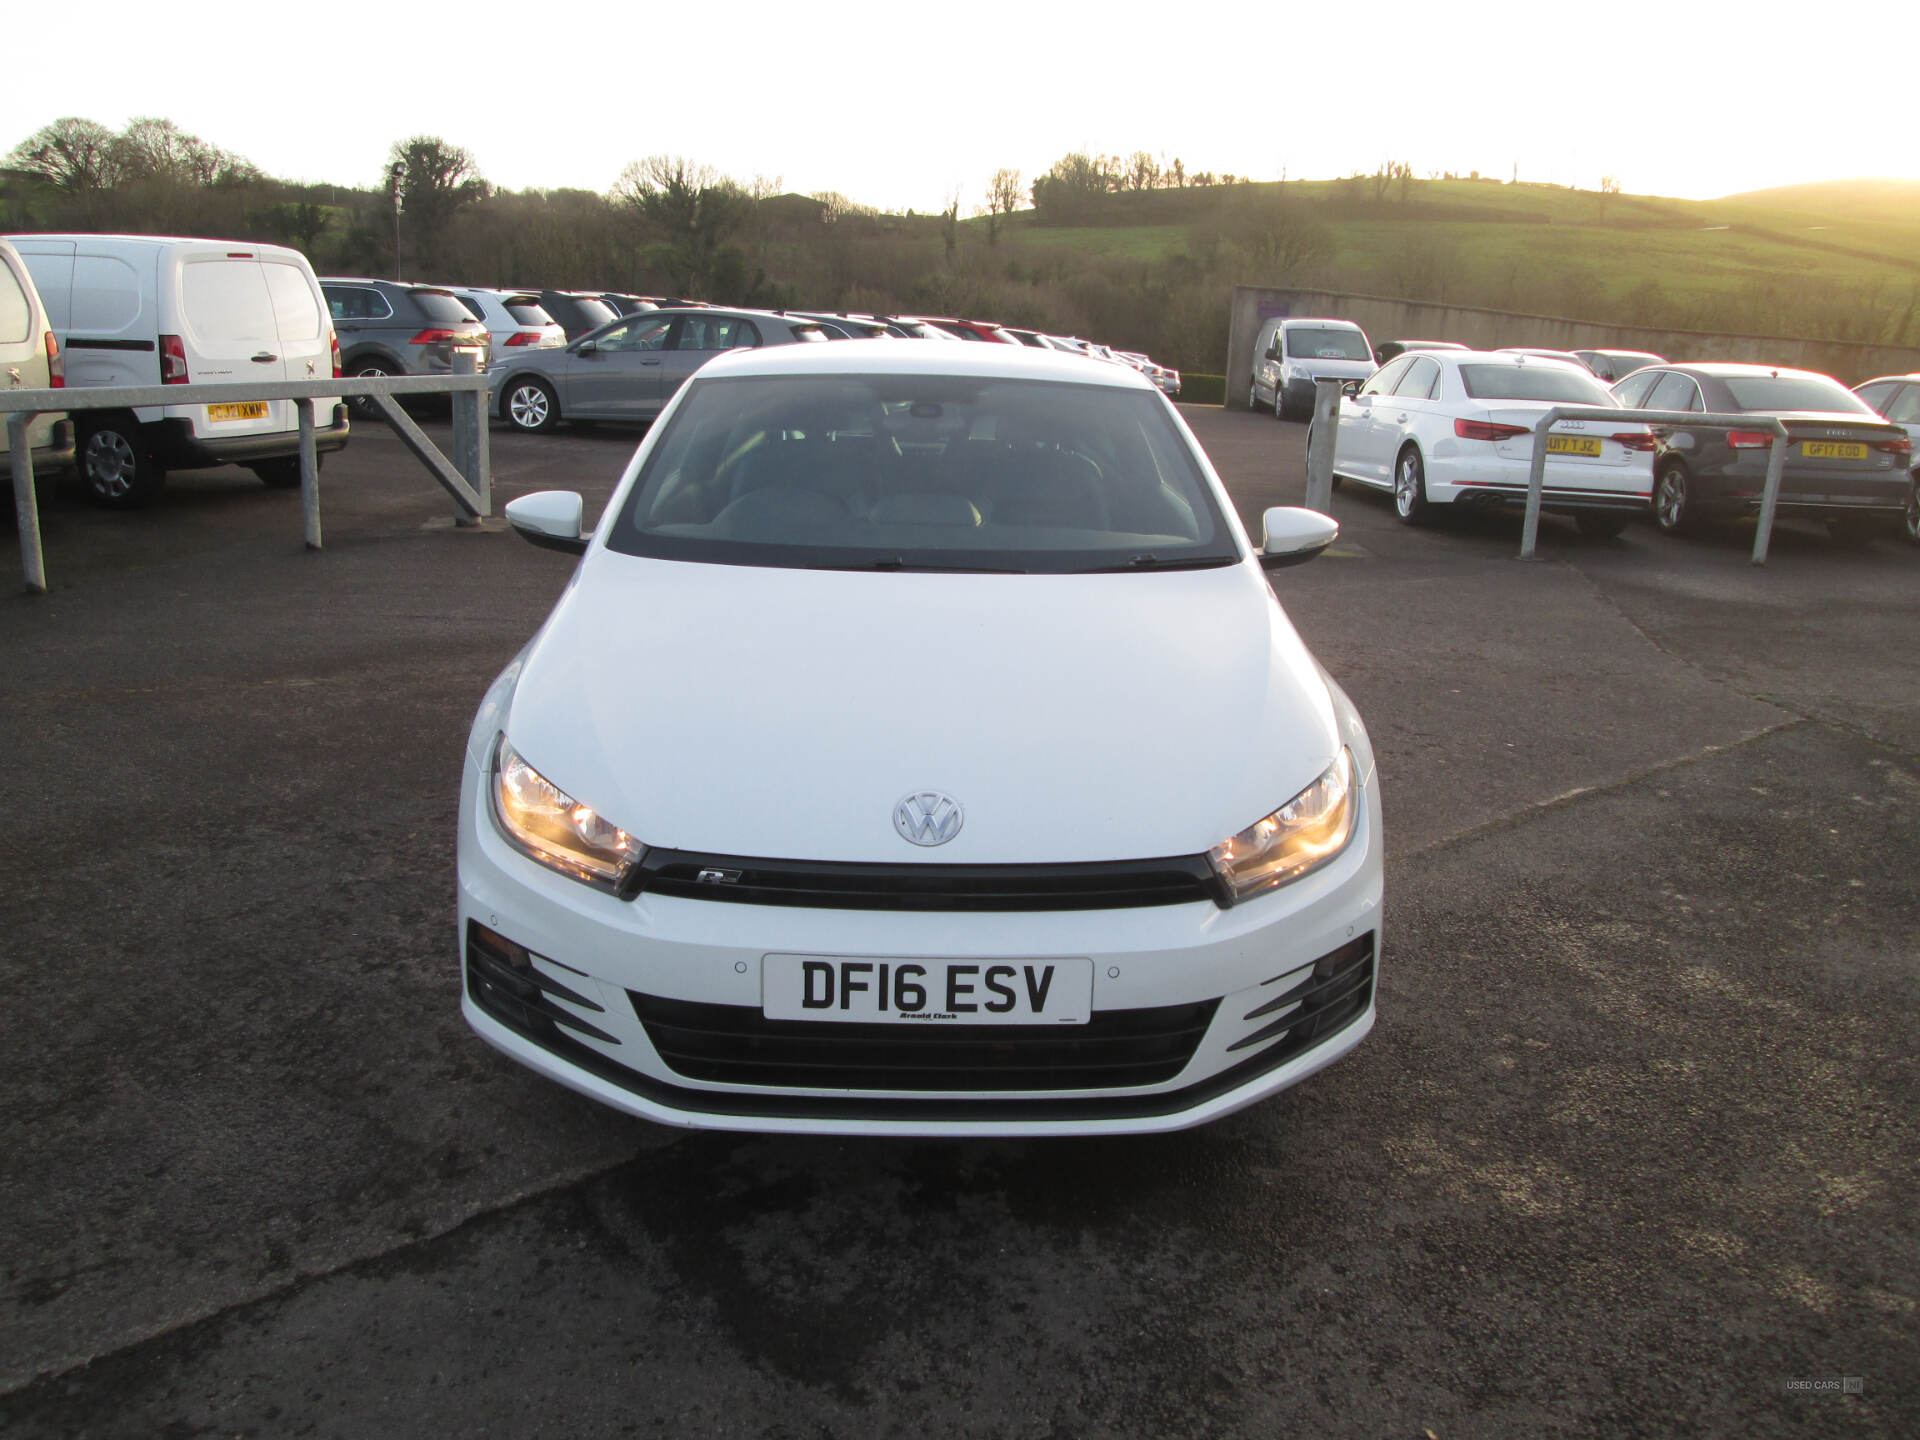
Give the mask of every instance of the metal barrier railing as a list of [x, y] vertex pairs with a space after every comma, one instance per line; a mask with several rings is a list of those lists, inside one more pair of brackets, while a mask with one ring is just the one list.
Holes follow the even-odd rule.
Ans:
[[[1543, 497], [1548, 434], [1556, 423], [1569, 419], [1759, 431], [1772, 435], [1760, 513], [1752, 554], [1752, 564], [1765, 564], [1776, 513], [1788, 441], [1787, 428], [1778, 418], [1757, 415], [1637, 410], [1568, 405], [1544, 411], [1534, 427], [1520, 559], [1534, 559]], [[1335, 433], [1343, 381], [1322, 377], [1316, 381], [1314, 417], [1309, 436], [1305, 506], [1326, 513], [1331, 507]]]
[[1544, 413], [1534, 427], [1526, 510], [1520, 554], [1520, 559], [1533, 559], [1543, 494], [1548, 432], [1563, 418], [1719, 429], [1764, 431], [1772, 435], [1760, 515], [1751, 560], [1757, 566], [1765, 563], [1776, 511], [1788, 440], [1786, 425], [1776, 418], [1756, 415], [1617, 409], [1572, 405], [1554, 407]]
[[[442, 376], [408, 376], [119, 387], [0, 390], [0, 414], [7, 417], [14, 497], [26, 586], [32, 592], [46, 591], [35, 470], [26, 428], [37, 415], [97, 409], [121, 409], [279, 399], [291, 399], [296, 407], [305, 544], [313, 550], [322, 546], [319, 500], [319, 463], [313, 407], [317, 399], [367, 397], [373, 400], [402, 442], [454, 500], [456, 524], [471, 525], [491, 513], [490, 452], [487, 405], [488, 377], [479, 370], [477, 351], [456, 350], [453, 373]], [[398, 403], [398, 396], [452, 394], [454, 460], [448, 460]]]

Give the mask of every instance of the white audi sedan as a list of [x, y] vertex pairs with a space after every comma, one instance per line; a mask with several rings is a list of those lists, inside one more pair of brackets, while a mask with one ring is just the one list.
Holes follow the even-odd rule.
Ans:
[[1022, 347], [849, 343], [730, 352], [699, 370], [646, 436], [590, 536], [578, 494], [542, 491], [507, 506], [512, 525], [535, 543], [581, 555], [545, 625], [486, 693], [467, 744], [457, 850], [465, 1017], [483, 1039], [528, 1067], [617, 1108], [672, 1125], [898, 1135], [1028, 1135], [1169, 1130], [1211, 1120], [1295, 1083], [1355, 1048], [1373, 1025], [1382, 893], [1381, 809], [1373, 753], [1358, 714], [1288, 623], [1266, 575], [1324, 550], [1338, 527], [1313, 511], [1269, 509], [1261, 548], [1251, 546], [1216, 475], [1174, 408], [1131, 368]]
[[[1512, 352], [1418, 351], [1401, 354], [1340, 400], [1333, 465], [1335, 478], [1391, 491], [1400, 519], [1422, 524], [1439, 504], [1525, 504], [1533, 446], [1533, 428], [1555, 404], [1619, 408], [1607, 389], [1583, 366]], [[1572, 514], [1582, 531], [1600, 538], [1618, 535], [1634, 516], [1651, 510], [1654, 440], [1650, 427], [1640, 423], [1569, 419], [1557, 423], [1548, 438], [1548, 456], [1543, 478], [1543, 509]]]

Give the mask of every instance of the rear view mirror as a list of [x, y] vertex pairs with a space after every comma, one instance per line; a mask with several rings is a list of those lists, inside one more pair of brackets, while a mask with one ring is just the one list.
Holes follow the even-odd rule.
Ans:
[[1300, 507], [1272, 507], [1263, 512], [1263, 528], [1260, 562], [1263, 569], [1274, 570], [1303, 563], [1315, 557], [1331, 545], [1339, 534], [1338, 521], [1320, 512]]
[[505, 506], [504, 513], [510, 525], [525, 539], [537, 546], [577, 555], [585, 552], [591, 536], [582, 534], [584, 503], [580, 493], [564, 491], [542, 491], [517, 498]]

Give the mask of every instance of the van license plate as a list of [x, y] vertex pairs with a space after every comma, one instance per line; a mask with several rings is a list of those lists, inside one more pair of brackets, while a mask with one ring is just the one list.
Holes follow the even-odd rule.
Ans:
[[1090, 958], [1014, 959], [866, 959], [769, 954], [763, 960], [763, 1012], [768, 1019], [837, 1022], [963, 1025], [1084, 1024], [1090, 1019], [1093, 963]]
[[1867, 457], [1867, 446], [1863, 443], [1803, 441], [1802, 445], [1803, 457], [1811, 459], [1863, 459]]
[[209, 421], [216, 422], [264, 419], [268, 417], [269, 407], [265, 401], [213, 404], [207, 407]]
[[1602, 445], [1599, 438], [1549, 435], [1547, 449], [1549, 454], [1571, 454], [1596, 457], [1602, 455]]

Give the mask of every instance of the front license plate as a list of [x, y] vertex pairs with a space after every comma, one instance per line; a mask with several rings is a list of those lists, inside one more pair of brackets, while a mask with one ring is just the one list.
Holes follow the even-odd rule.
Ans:
[[269, 407], [266, 401], [212, 404], [207, 407], [209, 421], [220, 422], [264, 419], [268, 417]]
[[1547, 449], [1549, 454], [1570, 454], [1597, 457], [1603, 453], [1599, 438], [1549, 435]]
[[937, 959], [865, 959], [772, 954], [763, 961], [763, 1013], [770, 1019], [839, 1022], [966, 1025], [1085, 1024], [1090, 1019], [1093, 965], [1090, 958], [985, 960]]
[[1803, 457], [1811, 459], [1863, 459], [1867, 457], [1867, 446], [1862, 443], [1802, 441]]

